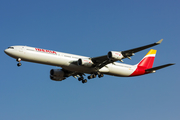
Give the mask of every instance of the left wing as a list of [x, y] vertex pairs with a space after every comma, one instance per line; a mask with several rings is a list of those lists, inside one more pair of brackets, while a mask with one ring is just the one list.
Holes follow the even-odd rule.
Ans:
[[171, 64], [167, 64], [155, 67], [148, 69], [145, 70], [146, 72], [151, 73], [156, 71], [157, 70], [170, 66], [176, 64], [174, 63], [169, 63]]
[[91, 59], [94, 64], [94, 66], [96, 69], [100, 69], [106, 65], [110, 63], [112, 63], [119, 60], [122, 62], [122, 59], [127, 58], [131, 59], [130, 57], [134, 55], [134, 53], [138, 52], [151, 47], [158, 45], [164, 40], [162, 39], [158, 41], [158, 42], [147, 45], [140, 47], [128, 50], [122, 51], [117, 51], [119, 52], [114, 51], [110, 51], [108, 54], [108, 55], [101, 56], [92, 58]]

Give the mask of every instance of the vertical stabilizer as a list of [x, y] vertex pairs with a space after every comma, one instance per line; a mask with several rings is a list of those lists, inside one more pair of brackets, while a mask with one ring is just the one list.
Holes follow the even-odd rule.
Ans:
[[134, 76], [146, 74], [147, 72], [144, 70], [152, 68], [153, 66], [154, 61], [156, 53], [157, 50], [151, 49], [145, 56], [136, 66], [137, 67], [136, 70], [129, 76]]
[[145, 56], [138, 64], [138, 66], [145, 67], [147, 69], [154, 67], [153, 66], [154, 61], [156, 53], [157, 50], [151, 49]]

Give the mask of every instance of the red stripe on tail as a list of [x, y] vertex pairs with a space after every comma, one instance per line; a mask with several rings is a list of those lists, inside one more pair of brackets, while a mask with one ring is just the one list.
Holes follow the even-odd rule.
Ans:
[[156, 52], [156, 50], [152, 50], [152, 48], [145, 57], [137, 64], [137, 68], [136, 69], [130, 76], [136, 76], [146, 74], [148, 73], [144, 70], [152, 68], [153, 66], [154, 61]]

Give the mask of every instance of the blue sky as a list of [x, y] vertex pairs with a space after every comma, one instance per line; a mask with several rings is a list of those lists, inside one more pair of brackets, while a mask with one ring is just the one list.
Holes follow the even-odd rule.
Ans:
[[[1, 65], [0, 74], [1, 72], [0, 89], [0, 119], [3, 120], [33, 120], [47, 120], [51, 119], [58, 120], [60, 119], [65, 120], [100, 120], [98, 119], [109, 120], [111, 119], [116, 120], [122, 119], [129, 120], [180, 120], [180, 98], [179, 94], [180, 90], [179, 60], [180, 58], [178, 54], [180, 42], [180, 36], [179, 32], [180, 26], [180, 15], [179, 0], [137, 0], [127, 0], [114, 0], [110, 1], [106, 0], [91, 1], [77, 0], [58, 1], [54, 0], [33, 0], [29, 1], [19, 0], [0, 0], [0, 13], [1, 17], [0, 22], [0, 38], [1, 42], [0, 47]], [[21, 67], [17, 67], [15, 59], [9, 57], [3, 51], [8, 47], [14, 45], [24, 45], [42, 48], [92, 57], [94, 57], [107, 54], [110, 50], [119, 51], [129, 49], [156, 42], [163, 38], [164, 40], [161, 45], [152, 48], [157, 50], [157, 54], [154, 65], [156, 66], [168, 63], [176, 63], [176, 65], [160, 70], [156, 73], [143, 76], [127, 78], [110, 76], [106, 75], [100, 79], [91, 79], [87, 84], [83, 84], [76, 79], [71, 77], [61, 82], [56, 82], [49, 79], [49, 70], [57, 67], [38, 64], [35, 63], [23, 62]], [[149, 50], [145, 50], [132, 57], [133, 60], [125, 59], [124, 62], [130, 64], [137, 64]]]

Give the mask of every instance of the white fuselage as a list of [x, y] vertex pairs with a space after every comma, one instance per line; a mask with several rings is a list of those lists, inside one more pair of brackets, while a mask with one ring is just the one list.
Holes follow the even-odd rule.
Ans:
[[[59, 52], [54, 51], [50, 50], [43, 49], [25, 46], [12, 46], [5, 50], [5, 53], [12, 57], [16, 59], [19, 58], [21, 58], [21, 60], [26, 61], [37, 63], [45, 64], [47, 65], [58, 66], [63, 68], [69, 71], [72, 71], [86, 73], [90, 74], [96, 71], [96, 69], [92, 67], [78, 66], [80, 65], [74, 64], [81, 58], [90, 58], [88, 57], [71, 54]], [[129, 65], [116, 62], [115, 62], [107, 65], [100, 69], [99, 72], [110, 75], [119, 76], [129, 76], [136, 70], [137, 66], [135, 65]]]

